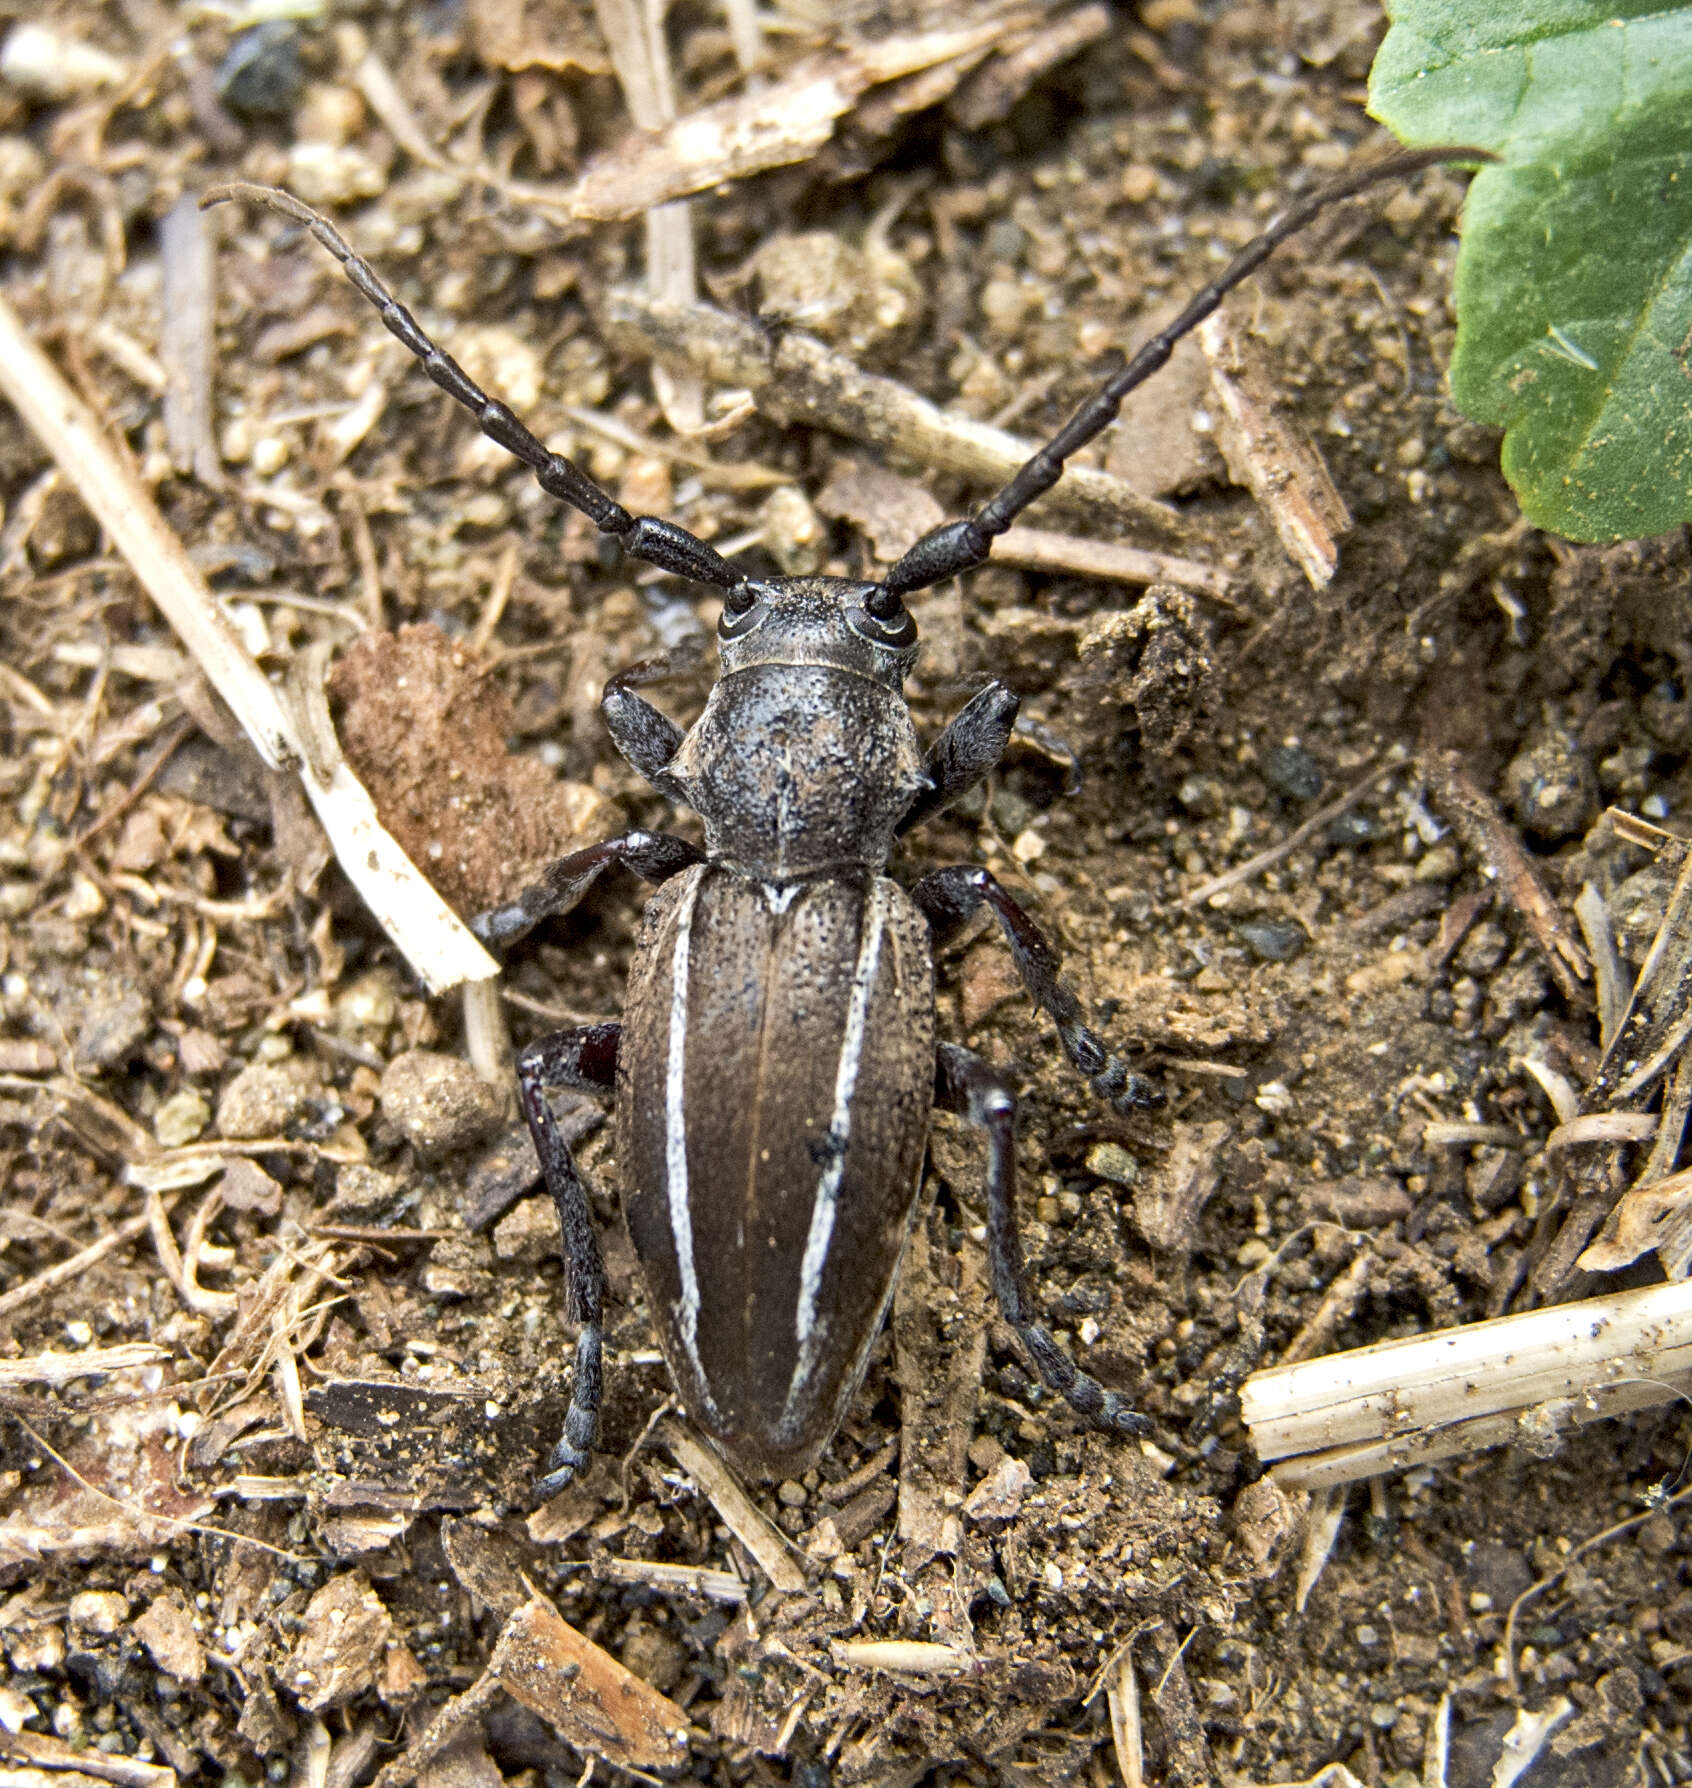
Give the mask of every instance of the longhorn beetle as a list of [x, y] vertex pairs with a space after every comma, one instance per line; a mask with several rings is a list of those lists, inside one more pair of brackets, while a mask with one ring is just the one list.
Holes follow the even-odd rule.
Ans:
[[940, 868], [906, 891], [883, 873], [894, 840], [980, 783], [1006, 749], [1019, 699], [997, 680], [978, 691], [923, 754], [902, 690], [918, 645], [905, 597], [979, 565], [1016, 516], [1059, 479], [1066, 461], [1112, 423], [1125, 396], [1165, 364], [1174, 346], [1282, 243], [1335, 201], [1439, 162], [1492, 160], [1485, 150], [1443, 147], [1404, 153], [1341, 178], [1292, 206], [1108, 380], [985, 506], [918, 539], [879, 584], [827, 577], [751, 578], [674, 522], [631, 514], [485, 393], [433, 342], [331, 225], [288, 193], [240, 183], [214, 188], [201, 202], [252, 199], [307, 227], [438, 387], [473, 413], [482, 432], [529, 467], [545, 491], [579, 510], [635, 558], [721, 591], [720, 676], [697, 723], [686, 733], [634, 691], [647, 666], [610, 678], [601, 705], [614, 744], [658, 792], [702, 816], [706, 847], [640, 830], [564, 856], [514, 902], [474, 921], [483, 941], [503, 947], [576, 902], [606, 868], [619, 863], [659, 889], [645, 909], [622, 1020], [542, 1037], [517, 1060], [521, 1101], [562, 1227], [567, 1313], [580, 1327], [569, 1412], [538, 1496], [559, 1490], [590, 1457], [601, 1408], [603, 1266], [582, 1184], [547, 1099], [549, 1086], [614, 1092], [624, 1212], [665, 1356], [685, 1406], [733, 1464], [753, 1477], [793, 1477], [812, 1465], [844, 1416], [890, 1299], [910, 1226], [931, 1105], [959, 1113], [987, 1132], [988, 1253], [993, 1294], [1045, 1383], [1098, 1426], [1129, 1435], [1148, 1422], [1073, 1363], [1030, 1307], [1015, 1216], [1014, 1092], [972, 1051], [934, 1038], [933, 954], [985, 905], [999, 922], [1028, 995], [1052, 1018], [1071, 1064], [1120, 1109], [1132, 1100], [1127, 1071], [1092, 1031], [1041, 929], [984, 868]]

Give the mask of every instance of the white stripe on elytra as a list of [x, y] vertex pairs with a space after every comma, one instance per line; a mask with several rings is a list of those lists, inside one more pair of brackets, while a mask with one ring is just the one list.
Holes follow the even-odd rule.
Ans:
[[685, 1076], [688, 1030], [688, 990], [691, 932], [697, 896], [705, 868], [695, 869], [677, 910], [675, 946], [671, 969], [672, 980], [665, 1092], [666, 1173], [669, 1210], [681, 1290], [677, 1314], [679, 1331], [707, 1405], [711, 1406], [708, 1384], [698, 1349], [699, 1288], [694, 1259], [686, 1143]]
[[830, 1153], [817, 1187], [808, 1238], [801, 1266], [801, 1282], [796, 1311], [796, 1336], [800, 1352], [783, 1413], [790, 1416], [804, 1386], [814, 1370], [823, 1343], [816, 1317], [823, 1273], [831, 1243], [850, 1132], [852, 1107], [865, 1039], [869, 1001], [878, 968], [889, 903], [886, 885], [878, 882], [873, 886], [849, 998], [844, 1036], [837, 1069], [834, 1110], [828, 1134]]

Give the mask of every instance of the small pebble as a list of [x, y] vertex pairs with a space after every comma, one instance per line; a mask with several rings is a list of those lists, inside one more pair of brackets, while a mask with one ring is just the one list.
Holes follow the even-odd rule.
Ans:
[[1019, 1512], [1024, 1497], [1032, 1481], [1030, 1469], [1023, 1460], [1007, 1455], [1002, 1457], [970, 1494], [963, 1504], [963, 1514], [972, 1522], [1011, 1519]]
[[112, 1635], [128, 1620], [129, 1609], [127, 1597], [115, 1591], [85, 1590], [72, 1596], [67, 1607], [71, 1626], [104, 1636]]
[[424, 1050], [412, 1050], [393, 1058], [383, 1074], [379, 1094], [383, 1116], [426, 1156], [440, 1156], [479, 1141], [497, 1126], [505, 1112], [502, 1093], [482, 1080], [470, 1065], [456, 1057]]
[[829, 531], [806, 495], [795, 486], [779, 486], [762, 503], [759, 517], [763, 533], [763, 544], [786, 576], [813, 575], [821, 569], [829, 549]]
[[204, 1130], [211, 1114], [207, 1101], [196, 1089], [184, 1089], [161, 1103], [154, 1115], [154, 1134], [161, 1146], [168, 1148], [180, 1147], [195, 1140]]
[[1559, 840], [1582, 834], [1597, 811], [1598, 782], [1587, 756], [1572, 735], [1555, 731], [1517, 755], [1505, 769], [1503, 780], [1505, 798], [1522, 827], [1547, 840]]
[[796, 1508], [803, 1507], [807, 1500], [807, 1493], [802, 1484], [791, 1479], [780, 1483], [777, 1492], [778, 1499], [785, 1507]]
[[1674, 872], [1665, 864], [1653, 862], [1622, 881], [1610, 898], [1609, 905], [1620, 951], [1632, 964], [1641, 964], [1662, 924], [1675, 879]]
[[1307, 935], [1302, 927], [1295, 922], [1275, 919], [1257, 919], [1243, 922], [1237, 927], [1238, 935], [1258, 960], [1266, 962], [1287, 962], [1299, 955], [1306, 946]]
[[41, 24], [26, 22], [15, 25], [0, 48], [0, 80], [32, 98], [60, 102], [123, 81], [129, 72], [127, 64], [96, 47]]
[[494, 1254], [501, 1261], [515, 1264], [535, 1265], [556, 1255], [560, 1245], [557, 1215], [550, 1198], [536, 1197], [522, 1200], [496, 1225], [493, 1234]]
[[146, 1038], [153, 1022], [150, 1004], [140, 989], [114, 982], [98, 988], [79, 1028], [73, 1055], [78, 1072], [87, 1076], [118, 1066], [134, 1052]]
[[1674, 1550], [1676, 1542], [1676, 1529], [1673, 1521], [1666, 1513], [1658, 1512], [1650, 1517], [1639, 1529], [1639, 1543], [1642, 1550], [1652, 1557], [1664, 1557]]
[[218, 1126], [220, 1134], [231, 1140], [281, 1136], [304, 1113], [309, 1097], [297, 1079], [284, 1068], [260, 1063], [244, 1068], [221, 1094], [218, 1103]]
[[1335, 818], [1326, 829], [1326, 837], [1331, 846], [1338, 848], [1362, 846], [1373, 842], [1380, 836], [1380, 827], [1374, 816], [1362, 811], [1352, 811]]
[[1012, 855], [1020, 862], [1025, 864], [1037, 861], [1046, 851], [1046, 841], [1040, 833], [1030, 828], [1024, 830], [1017, 835], [1011, 845]]
[[1226, 804], [1226, 793], [1221, 783], [1214, 776], [1194, 775], [1184, 779], [1177, 787], [1177, 800], [1186, 811], [1196, 817], [1214, 817], [1222, 812]]
[[1270, 788], [1289, 799], [1307, 801], [1317, 798], [1325, 786], [1325, 778], [1315, 758], [1300, 745], [1270, 745], [1261, 752], [1258, 762], [1259, 772]]
[[236, 35], [216, 72], [216, 89], [221, 102], [236, 116], [251, 119], [285, 117], [298, 104], [304, 84], [299, 32], [293, 23], [270, 19]]
[[341, 1166], [336, 1177], [334, 1193], [324, 1215], [338, 1222], [355, 1223], [376, 1221], [389, 1213], [403, 1191], [402, 1183], [392, 1175], [362, 1164], [350, 1163]]
[[1092, 1145], [1086, 1157], [1087, 1169], [1101, 1179], [1124, 1186], [1132, 1186], [1139, 1179], [1138, 1161], [1118, 1143], [1103, 1142]]
[[287, 188], [315, 207], [344, 206], [381, 195], [387, 181], [383, 170], [357, 146], [304, 141], [293, 143], [288, 152]]
[[1460, 853], [1453, 844], [1442, 843], [1426, 851], [1417, 864], [1414, 873], [1414, 881], [1426, 883], [1442, 883], [1451, 881], [1460, 873], [1462, 865]]

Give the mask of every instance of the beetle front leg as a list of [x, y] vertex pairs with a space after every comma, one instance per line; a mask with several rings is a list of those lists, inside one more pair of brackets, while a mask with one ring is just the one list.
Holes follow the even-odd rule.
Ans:
[[1009, 741], [1020, 703], [1018, 697], [1004, 684], [995, 680], [983, 687], [949, 723], [927, 753], [924, 767], [930, 786], [916, 797], [899, 821], [897, 831], [901, 835], [943, 810], [980, 782], [1000, 760]]
[[1044, 1325], [1032, 1316], [1015, 1207], [1015, 1094], [973, 1051], [942, 1042], [937, 1051], [935, 1102], [938, 1108], [956, 1113], [987, 1131], [988, 1155], [986, 1178], [989, 1271], [996, 1302], [1030, 1355], [1043, 1382], [1096, 1425], [1125, 1435], [1149, 1432], [1149, 1419], [1133, 1411], [1125, 1397], [1104, 1387], [1073, 1363]]
[[678, 837], [638, 830], [570, 854], [554, 862], [510, 904], [476, 916], [470, 926], [483, 943], [502, 947], [517, 941], [543, 919], [566, 912], [583, 898], [591, 885], [606, 868], [618, 862], [654, 885], [704, 860], [698, 848]]
[[535, 1485], [537, 1501], [558, 1493], [587, 1461], [597, 1435], [602, 1392], [602, 1307], [605, 1275], [601, 1253], [592, 1226], [585, 1191], [546, 1094], [549, 1087], [562, 1086], [584, 1091], [611, 1092], [614, 1086], [621, 1025], [599, 1024], [545, 1036], [526, 1048], [517, 1059], [517, 1074], [521, 1101], [547, 1186], [559, 1215], [563, 1246], [566, 1316], [580, 1324], [571, 1397], [562, 1435], [549, 1460], [549, 1472]]
[[660, 793], [675, 800], [680, 792], [663, 771], [683, 743], [683, 729], [634, 691], [637, 686], [672, 674], [672, 666], [663, 658], [635, 664], [607, 679], [601, 699], [601, 710], [614, 744], [628, 763]]
[[1121, 1058], [1110, 1055], [1096, 1033], [1085, 1023], [1082, 1003], [1060, 973], [1059, 954], [1034, 921], [987, 870], [965, 865], [938, 870], [918, 881], [910, 895], [928, 919], [936, 950], [944, 946], [985, 903], [999, 922], [1024, 986], [1034, 1003], [1054, 1020], [1067, 1056], [1099, 1095], [1109, 1099], [1119, 1112], [1159, 1105], [1163, 1100], [1140, 1075], [1131, 1075]]

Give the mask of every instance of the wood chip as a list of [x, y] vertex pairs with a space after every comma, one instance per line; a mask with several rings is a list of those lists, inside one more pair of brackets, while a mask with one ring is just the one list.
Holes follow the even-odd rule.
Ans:
[[506, 1621], [482, 1675], [470, 1689], [445, 1704], [403, 1756], [382, 1768], [374, 1788], [402, 1788], [440, 1757], [503, 1691], [551, 1725], [566, 1742], [590, 1757], [601, 1758], [623, 1770], [670, 1771], [687, 1759], [689, 1740], [684, 1711], [563, 1620], [549, 1601], [536, 1593]]
[[488, 1669], [511, 1696], [547, 1722], [575, 1748], [625, 1768], [668, 1771], [685, 1759], [688, 1747], [686, 1714], [677, 1706], [564, 1621], [549, 1601], [537, 1594], [511, 1617], [500, 1636]]
[[1212, 384], [1220, 414], [1218, 441], [1234, 480], [1248, 489], [1272, 522], [1286, 550], [1316, 590], [1326, 589], [1338, 567], [1338, 536], [1349, 530], [1352, 521], [1315, 441], [1293, 413], [1285, 397], [1285, 380], [1268, 364], [1261, 341], [1249, 331], [1235, 327], [1224, 306], [1202, 322], [1196, 335], [1210, 363]]
[[858, 41], [803, 59], [774, 81], [684, 115], [664, 128], [632, 137], [591, 161], [571, 188], [523, 188], [525, 198], [579, 221], [620, 221], [642, 216], [656, 207], [760, 171], [804, 161], [829, 141], [838, 122], [868, 89], [943, 63], [971, 58], [1000, 39], [1012, 21], [1002, 15], [953, 28]]

